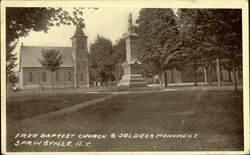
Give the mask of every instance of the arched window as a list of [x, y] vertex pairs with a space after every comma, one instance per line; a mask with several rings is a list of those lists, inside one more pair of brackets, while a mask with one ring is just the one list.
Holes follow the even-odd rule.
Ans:
[[33, 82], [33, 76], [32, 72], [29, 72], [29, 82]]
[[71, 73], [72, 72], [68, 71], [68, 81], [71, 81]]
[[59, 72], [57, 71], [55, 72], [56, 76], [56, 81], [59, 81]]
[[42, 72], [42, 81], [45, 82], [46, 82], [46, 72]]

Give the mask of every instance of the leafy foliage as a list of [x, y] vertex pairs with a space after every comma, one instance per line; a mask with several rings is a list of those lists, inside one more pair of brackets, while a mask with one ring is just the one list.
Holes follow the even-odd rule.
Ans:
[[[186, 65], [192, 67], [193, 69], [194, 85], [198, 85], [196, 79], [197, 75], [196, 71], [203, 57], [202, 53], [205, 52], [207, 55], [207, 51], [206, 53], [205, 50], [209, 50], [203, 44], [209, 42], [204, 41], [208, 38], [205, 38], [206, 28], [205, 30], [206, 25], [204, 14], [207, 12], [200, 9], [179, 9], [178, 12], [178, 23], [180, 34], [180, 39], [182, 43], [182, 49], [187, 55], [187, 59], [184, 61]], [[210, 52], [209, 58], [212, 58]]]
[[54, 77], [53, 76], [53, 72], [54, 72], [59, 69], [59, 67], [62, 63], [63, 65], [62, 55], [60, 55], [59, 50], [53, 49], [42, 49], [42, 55], [43, 59], [38, 59], [38, 60], [41, 64], [44, 67], [51, 72], [52, 78], [51, 77], [52, 85], [52, 89], [53, 87], [53, 81]]
[[56, 72], [54, 71], [58, 70], [60, 65], [63, 64], [62, 55], [60, 55], [59, 50], [53, 49], [42, 49], [42, 55], [43, 59], [38, 59], [38, 60], [41, 64], [44, 67], [48, 70], [52, 71], [50, 72]]
[[181, 52], [179, 46], [180, 46], [179, 39], [179, 35], [177, 27], [176, 18], [172, 9], [142, 9], [139, 13], [140, 15], [137, 21], [138, 26], [139, 44], [139, 48], [140, 55], [143, 65], [142, 67], [144, 75], [148, 76], [152, 76], [160, 73], [165, 70], [170, 68], [179, 66], [179, 61], [184, 53]]
[[[188, 56], [186, 63], [193, 66], [195, 71], [199, 66], [207, 67], [208, 69], [209, 65], [212, 71], [213, 63], [216, 58], [226, 59], [230, 59], [234, 62], [238, 62], [238, 67], [241, 66], [240, 61], [235, 61], [241, 59], [235, 55], [240, 55], [242, 51], [242, 33], [241, 26], [242, 28], [241, 19], [241, 10], [235, 9], [178, 9], [178, 21], [181, 38], [183, 45], [183, 50], [185, 50]], [[222, 65], [227, 65], [223, 67], [228, 67], [231, 63], [227, 61], [227, 63], [222, 63]], [[196, 74], [196, 72], [193, 73]], [[209, 78], [212, 79], [212, 77]]]
[[116, 82], [118, 82], [123, 74], [123, 69], [122, 64], [125, 62], [126, 56], [125, 57], [126, 51], [125, 39], [120, 37], [113, 46], [110, 40], [98, 35], [97, 38], [93, 44], [91, 44], [90, 49], [90, 62], [91, 74], [92, 80], [98, 81], [103, 83], [108, 81], [111, 80], [111, 81], [116, 80]]
[[6, 9], [6, 32], [8, 35], [6, 36], [7, 44], [17, 41], [20, 37], [24, 37], [28, 35], [31, 30], [36, 31], [42, 31], [46, 32], [53, 26], [60, 26], [61, 24], [68, 25], [72, 24], [76, 25], [77, 23], [85, 21], [80, 17], [83, 13], [81, 8], [74, 8], [72, 16], [69, 12], [65, 11], [61, 8], [49, 8], [45, 7], [31, 8], [12, 7]]
[[89, 58], [91, 71], [91, 77], [95, 78], [94, 79], [94, 80], [102, 82], [106, 82], [111, 78], [112, 72], [111, 74], [112, 62], [110, 61], [110, 57], [112, 54], [112, 43], [110, 40], [98, 35], [97, 38], [93, 44], [91, 44], [90, 49], [90, 54]]
[[111, 70], [112, 75], [113, 75], [117, 82], [120, 80], [123, 74], [123, 68], [122, 64], [125, 62], [126, 56], [126, 47], [125, 40], [124, 38], [120, 38], [115, 44], [113, 47], [113, 52], [110, 58], [111, 58], [112, 69]]
[[17, 44], [13, 44], [9, 45], [6, 46], [8, 46], [6, 55], [8, 55], [6, 56], [12, 59], [8, 59], [10, 60], [5, 63], [7, 63], [6, 66], [7, 79], [9, 83], [10, 82], [13, 86], [14, 85], [18, 82], [18, 78], [14, 71], [15, 67], [17, 66], [16, 62], [17, 58], [16, 59], [16, 54], [13, 54], [13, 49], [15, 49], [16, 45]]

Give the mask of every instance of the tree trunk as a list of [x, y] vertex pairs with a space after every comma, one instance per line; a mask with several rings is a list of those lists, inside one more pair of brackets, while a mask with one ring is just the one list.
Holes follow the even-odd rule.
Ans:
[[237, 80], [236, 75], [235, 64], [234, 60], [232, 60], [233, 68], [234, 84], [235, 91], [237, 91]]
[[162, 87], [162, 74], [160, 73], [158, 74], [159, 80], [159, 82]]
[[205, 66], [204, 68], [204, 79], [205, 85], [207, 82], [207, 72]]
[[174, 83], [174, 78], [173, 73], [174, 75], [173, 70], [174, 69], [169, 70], [171, 71], [171, 83]]
[[218, 87], [221, 87], [221, 83], [220, 70], [220, 59], [218, 58], [216, 59], [217, 65], [217, 81]]
[[213, 77], [212, 72], [212, 65], [211, 62], [209, 67], [210, 69], [210, 74], [209, 83], [211, 87], [212, 85], [212, 75]]
[[53, 88], [53, 72], [51, 72], [51, 74], [52, 80], [51, 78], [52, 86], [52, 90]]
[[112, 72], [113, 76], [114, 76], [117, 83], [118, 83], [120, 78], [119, 74], [120, 76], [118, 68], [113, 69], [116, 70]]
[[196, 59], [194, 62], [193, 69], [194, 76], [194, 80], [193, 83], [194, 81], [194, 86], [197, 86], [197, 79], [196, 66]]
[[167, 87], [168, 85], [167, 79], [167, 75], [166, 71], [167, 70], [163, 71], [164, 75], [164, 86]]
[[232, 82], [231, 75], [231, 71], [229, 70], [227, 70], [228, 74], [228, 75], [229, 80], [228, 78], [229, 82]]

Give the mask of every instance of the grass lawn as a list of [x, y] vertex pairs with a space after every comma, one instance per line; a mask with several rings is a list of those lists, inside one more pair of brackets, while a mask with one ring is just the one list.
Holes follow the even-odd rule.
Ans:
[[[219, 151], [232, 150], [236, 151], [243, 150], [243, 104], [242, 91], [237, 92], [231, 91], [215, 91], [192, 90], [188, 91], [179, 91], [139, 93], [120, 95], [114, 97], [103, 102], [86, 107], [75, 112], [44, 120], [18, 123], [7, 127], [7, 151], [87, 151]], [[45, 146], [26, 146], [18, 147], [14, 146], [15, 141], [14, 136], [18, 133], [51, 133], [92, 134], [108, 134], [107, 138], [99, 140], [93, 139], [80, 139], [85, 142], [91, 142], [91, 147], [81, 147], [77, 146], [73, 147]], [[193, 139], [159, 138], [160, 139], [133, 139], [125, 138], [121, 139], [117, 138], [110, 138], [110, 133], [153, 134], [161, 133], [166, 134], [199, 134], [197, 138]], [[66, 99], [70, 101], [73, 98], [64, 96], [64, 100]], [[71, 141], [75, 142], [80, 140], [74, 137]], [[59, 140], [53, 138], [49, 140]]]
[[159, 91], [164, 89], [164, 88], [157, 86], [159, 87], [136, 87], [122, 86], [116, 87], [118, 86], [111, 86], [107, 87], [102, 87], [104, 88], [99, 91], [102, 92], [124, 92], [131, 91], [129, 92], [138, 91]]
[[8, 123], [12, 123], [17, 121], [23, 119], [42, 114], [61, 109], [70, 106], [92, 100], [98, 98], [104, 97], [106, 95], [102, 94], [79, 94], [67, 93], [69, 94], [63, 93], [40, 94], [36, 93], [37, 94], [28, 94], [20, 96], [21, 95], [15, 96], [11, 96], [7, 98], [6, 108], [7, 112], [7, 121]]

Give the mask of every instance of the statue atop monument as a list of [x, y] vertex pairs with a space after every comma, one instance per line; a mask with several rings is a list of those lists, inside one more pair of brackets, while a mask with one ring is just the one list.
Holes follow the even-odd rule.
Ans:
[[133, 27], [132, 20], [133, 22], [132, 18], [132, 14], [130, 13], [128, 20], [128, 31], [131, 32], [135, 32], [133, 31]]

